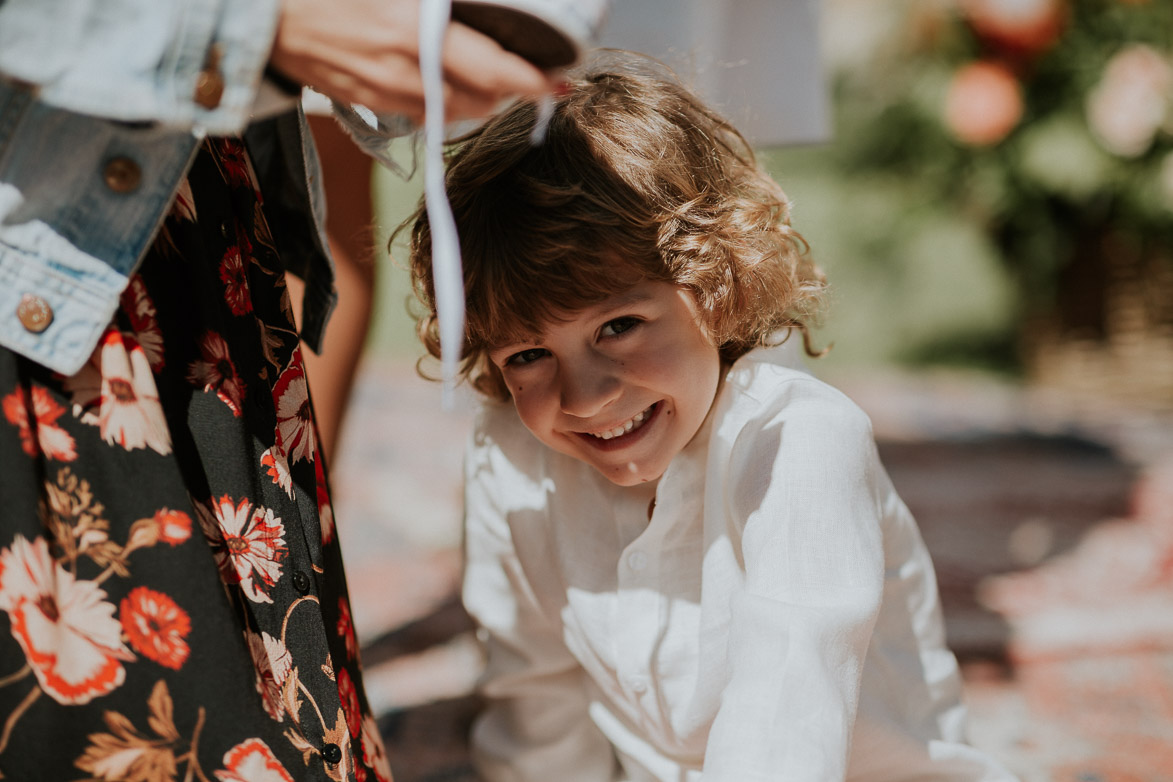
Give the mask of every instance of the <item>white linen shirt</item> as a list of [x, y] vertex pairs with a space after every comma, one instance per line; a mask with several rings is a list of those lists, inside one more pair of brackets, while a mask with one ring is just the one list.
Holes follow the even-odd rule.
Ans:
[[946, 647], [932, 563], [913, 520], [880, 465], [868, 418], [845, 396], [801, 370], [792, 346], [751, 351], [728, 371], [705, 425], [654, 486], [619, 488], [587, 465], [544, 446], [524, 428], [511, 404], [483, 407], [466, 458], [466, 568], [463, 596], [488, 648], [482, 690], [489, 700], [473, 731], [474, 760], [486, 780], [581, 782], [719, 782], [873, 780], [1011, 780], [1013, 775], [963, 741], [964, 717], [956, 659]]

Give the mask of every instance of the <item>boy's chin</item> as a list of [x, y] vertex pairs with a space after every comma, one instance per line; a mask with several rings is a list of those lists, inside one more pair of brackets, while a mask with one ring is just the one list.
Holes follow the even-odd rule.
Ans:
[[630, 463], [626, 466], [602, 467], [598, 465], [593, 465], [600, 474], [612, 483], [621, 487], [634, 487], [654, 483], [661, 477], [663, 470], [656, 470], [646, 467], [639, 466], [634, 463]]

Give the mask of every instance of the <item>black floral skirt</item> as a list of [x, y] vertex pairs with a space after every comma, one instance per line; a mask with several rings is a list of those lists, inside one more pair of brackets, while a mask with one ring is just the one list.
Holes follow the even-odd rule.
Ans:
[[339, 549], [302, 359], [279, 261], [244, 146], [234, 139], [205, 142], [169, 216], [87, 366], [69, 378], [0, 348], [0, 775], [11, 780], [199, 780], [390, 779], [377, 729], [366, 703]]

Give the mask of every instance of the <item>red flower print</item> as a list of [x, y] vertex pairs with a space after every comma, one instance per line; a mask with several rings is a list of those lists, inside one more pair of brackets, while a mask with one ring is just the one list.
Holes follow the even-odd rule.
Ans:
[[363, 719], [361, 744], [363, 762], [372, 769], [378, 782], [392, 782], [392, 774], [378, 727], [374, 718], [368, 714]]
[[171, 211], [171, 216], [175, 218], [193, 222], [197, 221], [197, 214], [194, 199], [189, 181], [185, 178], [179, 185]]
[[281, 564], [289, 553], [283, 538], [284, 530], [281, 520], [275, 517], [272, 510], [258, 506], [254, 508], [248, 499], [241, 499], [237, 505], [229, 496], [225, 495], [214, 502], [210, 514], [201, 511], [199, 518], [205, 535], [212, 547], [215, 559], [225, 582], [239, 584], [246, 597], [254, 602], [272, 603], [268, 590], [279, 580], [282, 571]]
[[[75, 439], [55, 422], [66, 410], [52, 398], [48, 390], [39, 386], [32, 386], [30, 395], [26, 395], [23, 388], [19, 387], [3, 399], [2, 406], [6, 419], [18, 428], [23, 451], [33, 458], [41, 452], [49, 458], [64, 462], [77, 459]], [[31, 395], [31, 410], [28, 404]]]
[[225, 769], [215, 771], [215, 776], [222, 782], [293, 782], [293, 778], [284, 768], [264, 741], [258, 738], [251, 738], [235, 746], [224, 755], [223, 761]]
[[323, 545], [330, 543], [334, 540], [334, 519], [332, 505], [323, 467], [322, 460], [318, 459], [315, 464], [316, 497], [319, 514], [320, 530], [320, 537]]
[[336, 634], [344, 639], [348, 660], [354, 660], [358, 652], [358, 644], [348, 602], [346, 597], [340, 597], [338, 603], [339, 616], [336, 627]]
[[255, 190], [259, 189], [253, 181], [250, 165], [246, 156], [244, 144], [234, 139], [222, 138], [212, 141], [218, 148], [218, 161], [221, 167], [221, 172], [225, 182], [233, 186], [248, 186]]
[[134, 660], [134, 656], [121, 642], [121, 626], [114, 616], [114, 605], [106, 600], [106, 593], [93, 581], [80, 580], [55, 562], [44, 539], [39, 537], [30, 542], [18, 534], [11, 547], [0, 550], [0, 608], [8, 613], [13, 635], [20, 645], [42, 689], [55, 700], [66, 705], [84, 704], [119, 687], [126, 677], [122, 661]]
[[226, 250], [220, 265], [220, 278], [225, 287], [225, 300], [234, 316], [242, 316], [252, 311], [253, 307], [246, 273], [247, 269], [244, 255], [249, 249], [247, 237], [241, 237], [240, 242], [237, 246], [231, 246]]
[[164, 342], [162, 332], [157, 323], [157, 311], [142, 279], [137, 273], [130, 277], [128, 285], [121, 298], [122, 308], [128, 315], [135, 337], [146, 355], [152, 371], [159, 372], [165, 365]]
[[294, 362], [280, 376], [273, 390], [277, 413], [276, 439], [291, 463], [300, 460], [314, 461], [315, 448], [315, 430], [307, 383], [299, 361], [295, 357]]
[[286, 457], [279, 446], [275, 446], [264, 451], [261, 456], [260, 461], [261, 465], [266, 468], [266, 473], [272, 478], [273, 482], [285, 491], [290, 499], [294, 499], [295, 493]]
[[111, 445], [118, 444], [127, 450], [148, 447], [162, 455], [171, 453], [170, 434], [158, 395], [150, 365], [145, 353], [134, 338], [110, 327], [103, 336], [100, 351], [101, 390], [98, 414], [98, 425], [103, 439]]
[[190, 617], [168, 595], [141, 586], [135, 588], [121, 601], [120, 608], [121, 623], [132, 648], [144, 656], [168, 668], [179, 670], [189, 656], [190, 649], [185, 639], [191, 630]]
[[357, 737], [362, 729], [362, 713], [357, 690], [346, 668], [340, 668], [337, 672], [337, 684], [342, 707], [351, 737]]
[[229, 406], [235, 417], [240, 417], [245, 393], [245, 384], [238, 374], [225, 340], [217, 332], [207, 331], [200, 342], [201, 359], [191, 362], [188, 373], [188, 380], [203, 388], [205, 392], [214, 392]]
[[174, 511], [163, 507], [154, 514], [154, 518], [159, 526], [159, 539], [172, 546], [180, 545], [190, 538], [192, 522], [189, 515], [181, 511]]
[[276, 721], [282, 721], [285, 710], [282, 691], [292, 669], [292, 656], [282, 641], [263, 632], [259, 635], [246, 631], [246, 638], [257, 675], [257, 689], [267, 713]]

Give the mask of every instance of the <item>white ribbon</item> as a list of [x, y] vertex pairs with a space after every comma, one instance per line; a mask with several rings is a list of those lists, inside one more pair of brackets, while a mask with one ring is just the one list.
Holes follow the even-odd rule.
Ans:
[[445, 121], [442, 65], [443, 41], [450, 17], [451, 0], [426, 0], [420, 4], [420, 65], [425, 101], [425, 203], [431, 235], [435, 307], [439, 324], [442, 383], [442, 406], [452, 410], [465, 324], [463, 277], [459, 243], [455, 223], [446, 194], [443, 155]]

